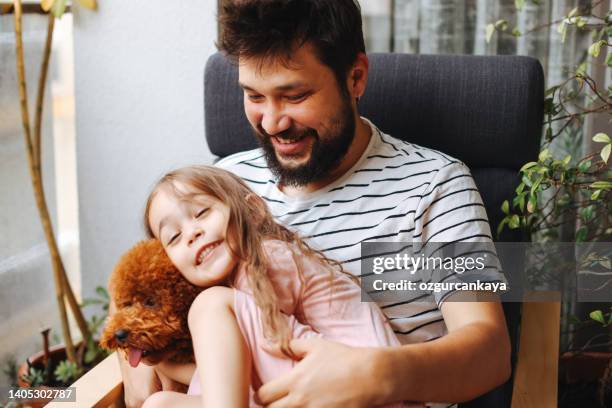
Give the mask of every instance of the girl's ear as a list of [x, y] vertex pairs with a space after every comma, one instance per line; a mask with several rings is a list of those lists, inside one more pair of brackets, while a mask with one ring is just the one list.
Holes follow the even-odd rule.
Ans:
[[266, 205], [262, 198], [256, 194], [251, 192], [246, 195], [245, 200], [247, 203], [256, 223], [259, 224], [265, 220], [267, 212], [266, 209]]

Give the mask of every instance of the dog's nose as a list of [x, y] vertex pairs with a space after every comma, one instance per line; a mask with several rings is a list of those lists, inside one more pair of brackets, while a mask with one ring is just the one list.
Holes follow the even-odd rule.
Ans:
[[127, 340], [129, 332], [128, 331], [123, 329], [120, 329], [115, 332], [115, 337], [119, 342], [123, 342], [126, 340]]

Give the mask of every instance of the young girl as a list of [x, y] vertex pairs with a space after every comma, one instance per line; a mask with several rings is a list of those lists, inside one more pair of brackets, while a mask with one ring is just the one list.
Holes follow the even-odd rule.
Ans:
[[[306, 338], [319, 336], [348, 345], [366, 347], [393, 346], [400, 345], [386, 318], [373, 302], [361, 302], [361, 290], [353, 278], [342, 272], [341, 266], [310, 247], [297, 235], [274, 220], [263, 200], [252, 192], [241, 179], [224, 170], [208, 166], [193, 166], [176, 170], [161, 178], [150, 195], [145, 210], [145, 224], [149, 235], [159, 239], [169, 257], [185, 278], [195, 285], [209, 288], [200, 294], [191, 307], [188, 318], [193, 344], [198, 374], [193, 375], [188, 395], [170, 392], [156, 393], [146, 400], [145, 406], [178, 406], [233, 407], [256, 406], [249, 391], [291, 370], [294, 364], [289, 342], [293, 338]], [[265, 349], [278, 346], [286, 358], [277, 357]]]

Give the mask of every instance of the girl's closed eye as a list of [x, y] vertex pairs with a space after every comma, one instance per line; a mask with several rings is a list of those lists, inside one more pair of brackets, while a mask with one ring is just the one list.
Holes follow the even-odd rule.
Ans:
[[175, 234], [171, 236], [171, 237], [166, 244], [168, 246], [177, 241], [180, 235], [180, 232], [179, 232]]
[[195, 218], [198, 218], [205, 214], [208, 210], [208, 208], [204, 208], [200, 210], [196, 213]]

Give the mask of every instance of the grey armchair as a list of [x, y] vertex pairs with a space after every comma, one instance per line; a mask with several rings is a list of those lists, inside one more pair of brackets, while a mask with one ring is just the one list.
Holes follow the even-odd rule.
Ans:
[[[537, 158], [543, 117], [543, 94], [544, 82], [542, 69], [538, 61], [529, 57], [507, 56], [486, 57], [474, 56], [439, 56], [392, 54], [371, 54], [369, 80], [366, 92], [359, 104], [360, 113], [371, 120], [383, 131], [397, 138], [443, 151], [465, 162], [470, 168], [482, 195], [493, 232], [502, 218], [500, 207], [503, 200], [511, 198], [518, 183], [518, 171], [523, 164]], [[212, 153], [220, 157], [256, 147], [256, 143], [244, 114], [242, 94], [237, 82], [237, 69], [219, 53], [209, 58], [205, 72], [205, 128], [208, 145]], [[513, 377], [505, 384], [475, 400], [459, 405], [463, 407], [510, 407], [519, 342], [521, 315], [521, 303], [504, 303], [504, 310], [512, 345]], [[517, 233], [505, 232], [499, 241], [523, 241], [524, 237]], [[517, 400], [527, 391], [523, 388], [518, 393], [512, 406], [518, 406]], [[529, 382], [524, 375], [520, 381]]]

